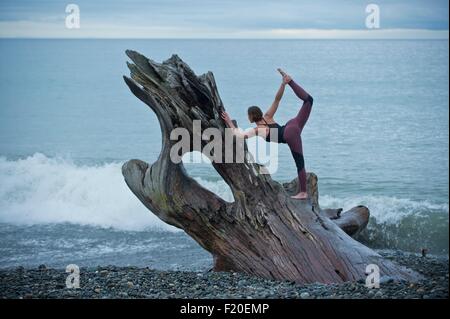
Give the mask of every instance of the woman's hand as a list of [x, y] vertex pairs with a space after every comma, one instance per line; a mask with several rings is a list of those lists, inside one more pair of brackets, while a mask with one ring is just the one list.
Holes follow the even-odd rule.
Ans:
[[223, 111], [222, 110], [221, 115], [222, 119], [228, 124], [231, 122], [231, 119], [227, 112]]
[[288, 84], [292, 79], [291, 77], [280, 68], [277, 68], [278, 72], [282, 75], [283, 80], [283, 84]]
[[234, 130], [236, 129], [236, 126], [235, 126], [227, 112], [223, 111], [222, 110], [221, 115], [222, 119], [225, 121], [228, 126], [229, 127]]

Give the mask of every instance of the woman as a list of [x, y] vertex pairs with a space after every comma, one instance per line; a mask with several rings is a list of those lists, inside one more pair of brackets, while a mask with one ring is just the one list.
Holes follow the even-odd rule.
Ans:
[[[313, 98], [288, 75], [280, 69], [278, 69], [283, 78], [282, 83], [277, 93], [274, 101], [265, 114], [263, 114], [260, 108], [256, 106], [249, 107], [248, 112], [249, 121], [256, 124], [256, 127], [243, 131], [235, 126], [226, 112], [222, 112], [222, 117], [228, 126], [233, 129], [233, 133], [237, 136], [243, 138], [249, 138], [258, 135], [263, 137], [269, 142], [287, 143], [290, 149], [296, 164], [300, 188], [298, 194], [291, 197], [295, 199], [307, 199], [308, 195], [306, 189], [306, 175], [302, 147], [301, 133], [305, 124], [309, 117], [313, 103]], [[303, 102], [297, 116], [288, 121], [283, 127], [277, 124], [273, 118], [277, 110], [285, 89], [286, 84], [290, 86], [294, 92]]]

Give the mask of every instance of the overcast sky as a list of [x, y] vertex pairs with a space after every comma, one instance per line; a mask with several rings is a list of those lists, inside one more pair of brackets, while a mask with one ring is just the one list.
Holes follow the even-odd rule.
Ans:
[[[55, 0], [0, 0], [0, 37], [70, 38], [74, 37], [91, 38], [444, 38], [448, 39], [448, 0], [384, 0], [372, 1], [350, 0], [226, 0], [219, 1], [209, 0], [97, 0], [71, 0], [67, 1]], [[68, 29], [65, 25], [65, 8], [68, 3], [77, 4], [80, 9], [81, 29]], [[376, 3], [380, 9], [380, 30], [368, 30], [365, 25], [366, 15], [366, 6], [370, 3]]]

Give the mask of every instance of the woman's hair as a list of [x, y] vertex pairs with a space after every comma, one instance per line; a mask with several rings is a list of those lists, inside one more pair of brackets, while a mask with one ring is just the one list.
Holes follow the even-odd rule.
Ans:
[[263, 119], [263, 114], [261, 109], [257, 106], [252, 106], [248, 108], [248, 113], [249, 119], [251, 123], [257, 122]]

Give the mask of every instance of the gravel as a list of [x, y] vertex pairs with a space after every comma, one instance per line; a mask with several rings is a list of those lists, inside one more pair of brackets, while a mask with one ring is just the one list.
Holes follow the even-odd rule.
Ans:
[[448, 257], [438, 257], [434, 256], [422, 257], [418, 255], [403, 252], [379, 251], [387, 258], [394, 260], [423, 274], [425, 279], [417, 283], [404, 282], [387, 277], [381, 277], [380, 288], [368, 289], [363, 281], [329, 285], [321, 284], [300, 285], [293, 282], [268, 280], [237, 273], [163, 271], [146, 268], [106, 266], [80, 269], [80, 289], [66, 289], [66, 279], [68, 275], [64, 269], [49, 269], [44, 264], [34, 269], [17, 268], [0, 270], [0, 298], [30, 299], [35, 298], [187, 298], [233, 298], [252, 299], [259, 298], [346, 299], [350, 298], [361, 299], [371, 298], [380, 299], [403, 298], [410, 299], [447, 299], [449, 278], [448, 267]]

